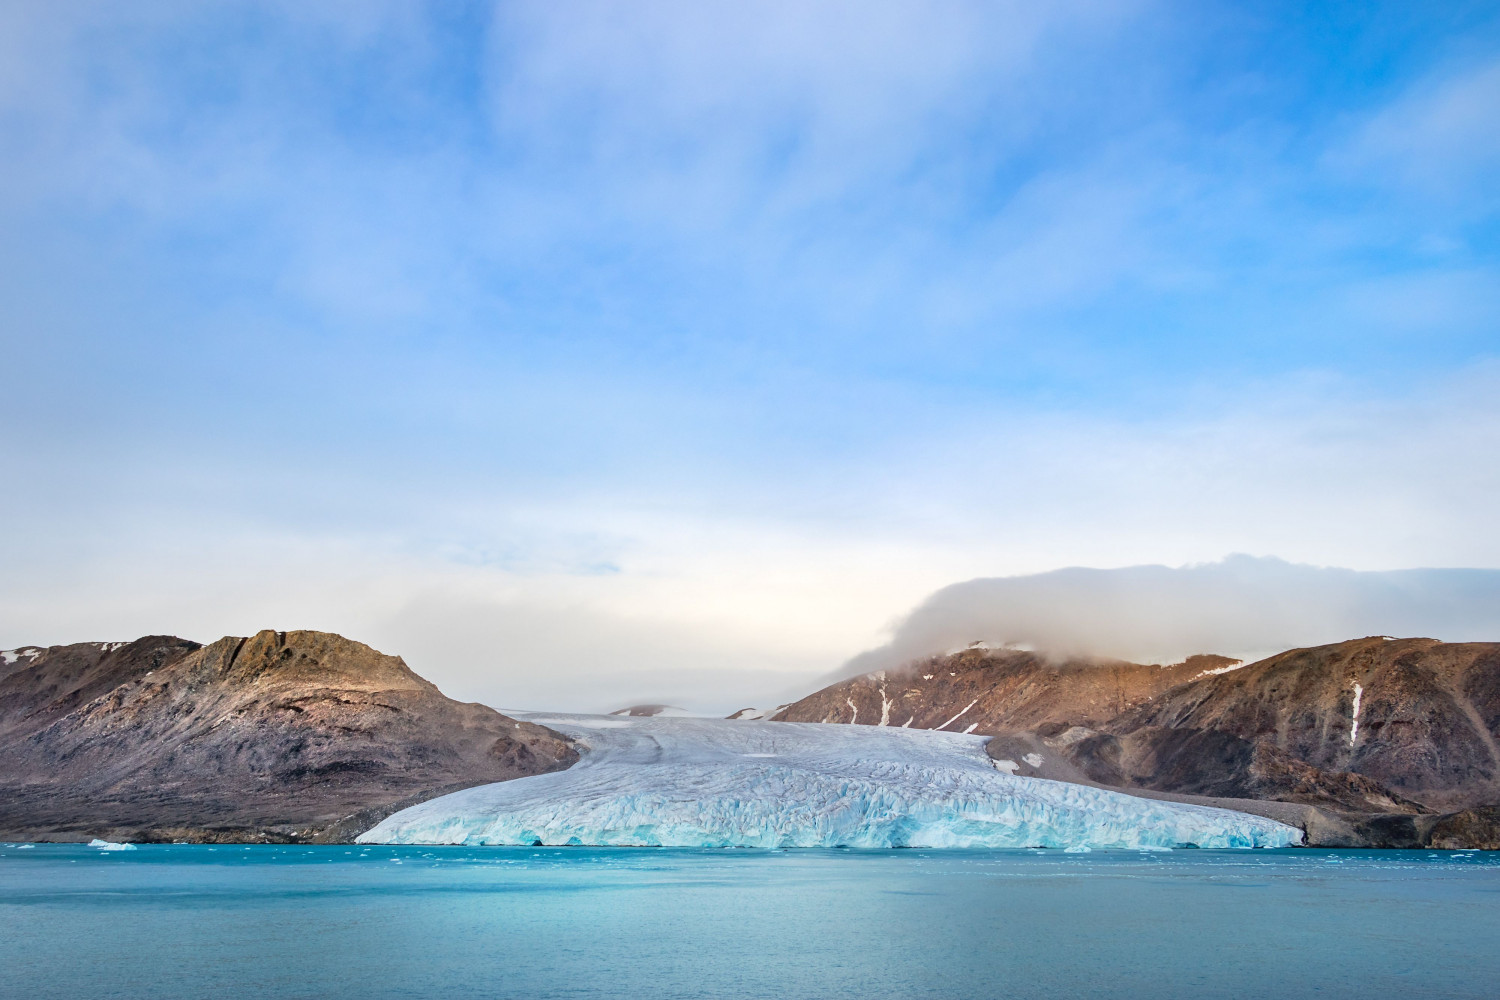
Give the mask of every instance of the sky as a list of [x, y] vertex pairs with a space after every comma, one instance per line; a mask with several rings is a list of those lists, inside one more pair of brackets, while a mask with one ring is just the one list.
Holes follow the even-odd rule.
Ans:
[[1493, 3], [946, 2], [196, 3], [50, 3], [0, 4], [0, 647], [179, 633], [200, 641], [267, 628], [333, 630], [397, 654], [452, 695], [507, 707], [606, 709], [646, 699], [723, 712], [796, 694], [863, 651], [885, 647], [929, 596], [954, 583], [1088, 568], [1216, 566], [1235, 554], [1358, 571], [1500, 567], [1500, 52], [1500, 12]]

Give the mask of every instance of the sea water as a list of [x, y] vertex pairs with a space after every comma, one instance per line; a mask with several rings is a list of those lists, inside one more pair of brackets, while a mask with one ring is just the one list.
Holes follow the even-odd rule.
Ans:
[[461, 998], [1362, 997], [1492, 997], [1500, 995], [1500, 857], [1476, 853], [1292, 850], [1063, 853], [1059, 851], [150, 846], [124, 851], [60, 845], [0, 846], [0, 996], [20, 998]]

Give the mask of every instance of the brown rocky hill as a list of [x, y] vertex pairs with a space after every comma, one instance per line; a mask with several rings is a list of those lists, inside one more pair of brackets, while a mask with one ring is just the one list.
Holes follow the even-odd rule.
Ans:
[[206, 646], [171, 637], [147, 637], [128, 644], [91, 643], [16, 651], [0, 664], [0, 839], [346, 840], [398, 807], [458, 788], [568, 767], [577, 756], [565, 738], [543, 727], [515, 721], [482, 705], [454, 702], [396, 658], [330, 633], [264, 631], [250, 638], [226, 637]]
[[1194, 657], [1182, 664], [1162, 666], [1114, 662], [1052, 662], [1031, 653], [974, 649], [834, 684], [783, 710], [777, 720], [897, 725], [990, 735], [989, 754], [1014, 773], [1097, 784], [1148, 794], [1215, 800], [1253, 810], [1256, 802], [1291, 803], [1317, 811], [1317, 822], [1349, 843], [1402, 845], [1435, 844], [1455, 827], [1476, 844], [1500, 841], [1493, 803], [1500, 802], [1500, 643], [1448, 644], [1429, 639], [1390, 640], [1376, 637], [1284, 653], [1246, 666], [1221, 657]]
[[1374, 637], [1314, 648], [1292, 650], [1236, 670], [1179, 687], [1111, 721], [1104, 728], [1117, 737], [1162, 731], [1222, 733], [1329, 773], [1344, 773], [1372, 780], [1403, 797], [1433, 809], [1459, 809], [1500, 801], [1500, 745], [1500, 643], [1444, 643], [1430, 639], [1390, 640]]
[[784, 708], [772, 718], [776, 721], [858, 723], [986, 733], [1031, 729], [1050, 722], [1096, 727], [1178, 685], [1240, 662], [1219, 656], [1194, 656], [1182, 663], [1160, 666], [1117, 661], [1053, 661], [1029, 651], [973, 649], [928, 659], [898, 671], [883, 671], [834, 684]]

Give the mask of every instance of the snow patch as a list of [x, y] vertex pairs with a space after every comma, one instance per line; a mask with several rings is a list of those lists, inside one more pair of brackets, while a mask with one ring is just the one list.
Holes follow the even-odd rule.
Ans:
[[1225, 674], [1242, 668], [1248, 665], [1245, 661], [1236, 660], [1232, 663], [1227, 665], [1202, 671], [1189, 680], [1196, 680], [1211, 676], [1215, 676]]
[[1352, 718], [1349, 743], [1352, 748], [1356, 743], [1363, 690], [1363, 687], [1356, 681], [1353, 685], [1354, 697], [1352, 711]]
[[742, 721], [755, 721], [768, 720], [790, 706], [789, 702], [770, 709], [749, 708], [740, 710], [729, 716], [728, 719]]
[[857, 723], [857, 708], [852, 701], [852, 698], [846, 698], [846, 703], [851, 710], [852, 713], [850, 723], [852, 725]]
[[886, 686], [884, 680], [884, 672], [882, 671], [880, 675], [881, 679], [880, 692], [882, 703], [882, 710], [881, 719], [879, 725], [884, 727], [889, 725], [890, 719], [890, 711], [893, 706], [893, 702], [887, 697]]
[[578, 763], [566, 770], [466, 789], [397, 812], [357, 839], [361, 843], [730, 847], [1170, 847], [1192, 843], [1204, 847], [1281, 847], [1301, 842], [1300, 830], [1263, 818], [1219, 809], [1140, 798], [1089, 786], [1015, 776], [985, 755], [986, 737], [891, 727], [689, 719], [638, 719], [629, 727], [599, 729], [596, 717], [522, 716], [588, 742]]
[[971, 723], [964, 731], [963, 729], [964, 734], [971, 734], [978, 727], [979, 723]]
[[978, 702], [978, 697], [972, 701], [966, 707], [953, 717], [942, 725], [935, 729], [942, 730], [956, 721], [970, 710]]
[[1008, 775], [1014, 775], [1019, 769], [1019, 765], [1015, 761], [1007, 759], [993, 761], [993, 766], [999, 771]]
[[1023, 756], [1022, 759], [1026, 764], [1033, 768], [1037, 768], [1041, 766], [1044, 761], [1042, 755], [1032, 752]]

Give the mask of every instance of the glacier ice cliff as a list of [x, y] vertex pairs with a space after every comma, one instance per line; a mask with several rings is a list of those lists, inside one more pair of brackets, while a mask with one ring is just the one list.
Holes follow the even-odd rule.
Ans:
[[885, 727], [647, 717], [515, 714], [572, 736], [581, 743], [582, 758], [571, 769], [465, 789], [398, 811], [358, 838], [359, 842], [395, 844], [812, 847], [979, 847], [1132, 848], [1195, 845], [1206, 848], [1284, 847], [1301, 842], [1301, 831], [1268, 819], [1225, 810], [1152, 800], [1080, 785], [1001, 773], [984, 754], [984, 736]]

